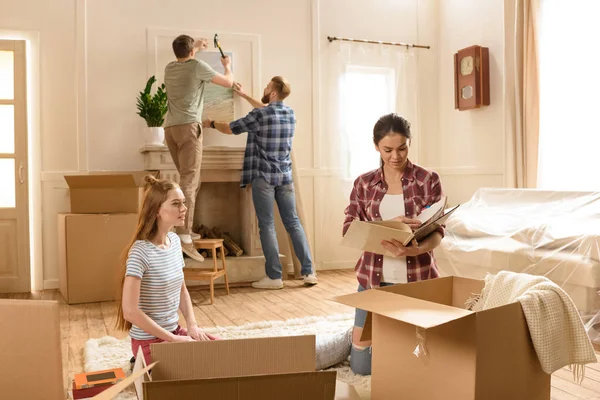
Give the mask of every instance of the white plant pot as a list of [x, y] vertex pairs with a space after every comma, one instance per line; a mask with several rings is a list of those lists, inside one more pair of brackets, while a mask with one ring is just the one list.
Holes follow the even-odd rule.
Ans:
[[145, 145], [164, 145], [164, 127], [146, 127], [145, 134]]

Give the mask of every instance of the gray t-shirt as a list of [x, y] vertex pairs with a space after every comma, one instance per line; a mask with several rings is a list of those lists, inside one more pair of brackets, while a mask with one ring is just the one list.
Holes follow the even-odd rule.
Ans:
[[216, 73], [209, 64], [201, 60], [191, 59], [184, 62], [173, 61], [165, 67], [165, 76], [164, 81], [168, 99], [168, 110], [166, 115], [164, 127], [198, 122], [202, 123], [202, 118], [204, 91], [206, 83], [210, 82]]

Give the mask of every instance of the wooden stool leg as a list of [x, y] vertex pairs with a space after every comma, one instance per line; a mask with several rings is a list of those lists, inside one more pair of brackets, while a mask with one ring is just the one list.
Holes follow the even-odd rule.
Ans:
[[[217, 252], [215, 247], [213, 246], [212, 250], [213, 264], [214, 272], [217, 272], [218, 270]], [[210, 282], [210, 286], [211, 304], [215, 303], [214, 302], [214, 278], [211, 278]]]
[[213, 247], [212, 250], [212, 254], [213, 262], [214, 272], [216, 272], [218, 271], [217, 254], [215, 247]]
[[226, 268], [226, 261], [224, 251], [224, 247], [222, 246], [220, 250], [221, 250], [222, 264], [224, 272], [224, 277], [226, 289], [227, 296], [228, 295], [230, 294], [228, 278]]

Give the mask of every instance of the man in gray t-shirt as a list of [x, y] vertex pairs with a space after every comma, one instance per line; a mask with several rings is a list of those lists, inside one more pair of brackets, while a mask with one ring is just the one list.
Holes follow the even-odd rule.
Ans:
[[220, 59], [225, 69], [224, 74], [217, 73], [206, 62], [195, 59], [195, 54], [199, 51], [207, 48], [208, 43], [206, 39], [195, 40], [188, 35], [180, 35], [173, 42], [172, 47], [177, 60], [169, 63], [165, 68], [164, 82], [166, 87], [168, 102], [168, 109], [165, 120], [165, 140], [176, 167], [180, 176], [180, 186], [186, 198], [187, 213], [184, 227], [177, 227], [177, 232], [181, 239], [183, 252], [196, 261], [204, 260], [194, 247], [192, 240], [200, 236], [191, 231], [193, 223], [195, 203], [200, 187], [200, 169], [202, 157], [202, 121], [203, 101], [205, 85], [211, 83], [226, 87], [233, 87], [233, 77], [230, 67], [231, 60], [228, 56]]

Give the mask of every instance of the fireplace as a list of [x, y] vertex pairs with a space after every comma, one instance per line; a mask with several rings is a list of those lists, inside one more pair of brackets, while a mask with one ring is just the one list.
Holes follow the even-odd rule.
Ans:
[[[215, 227], [220, 231], [229, 233], [230, 237], [243, 249], [243, 256], [228, 255], [226, 259], [229, 281], [240, 284], [252, 282], [264, 277], [264, 258], [261, 246], [257, 221], [252, 201], [251, 190], [248, 186], [242, 190], [239, 186], [245, 148], [208, 146], [203, 149], [203, 158], [201, 168], [201, 185], [195, 208], [194, 225], [196, 229], [201, 225], [211, 229]], [[144, 157], [144, 170], [158, 172], [159, 177], [179, 182], [179, 177], [167, 146], [145, 146], [140, 150]], [[212, 266], [212, 260], [208, 259], [202, 264], [185, 257], [186, 265], [208, 267]], [[189, 282], [190, 286], [207, 284], [204, 282]], [[222, 283], [222, 277], [215, 282]]]

